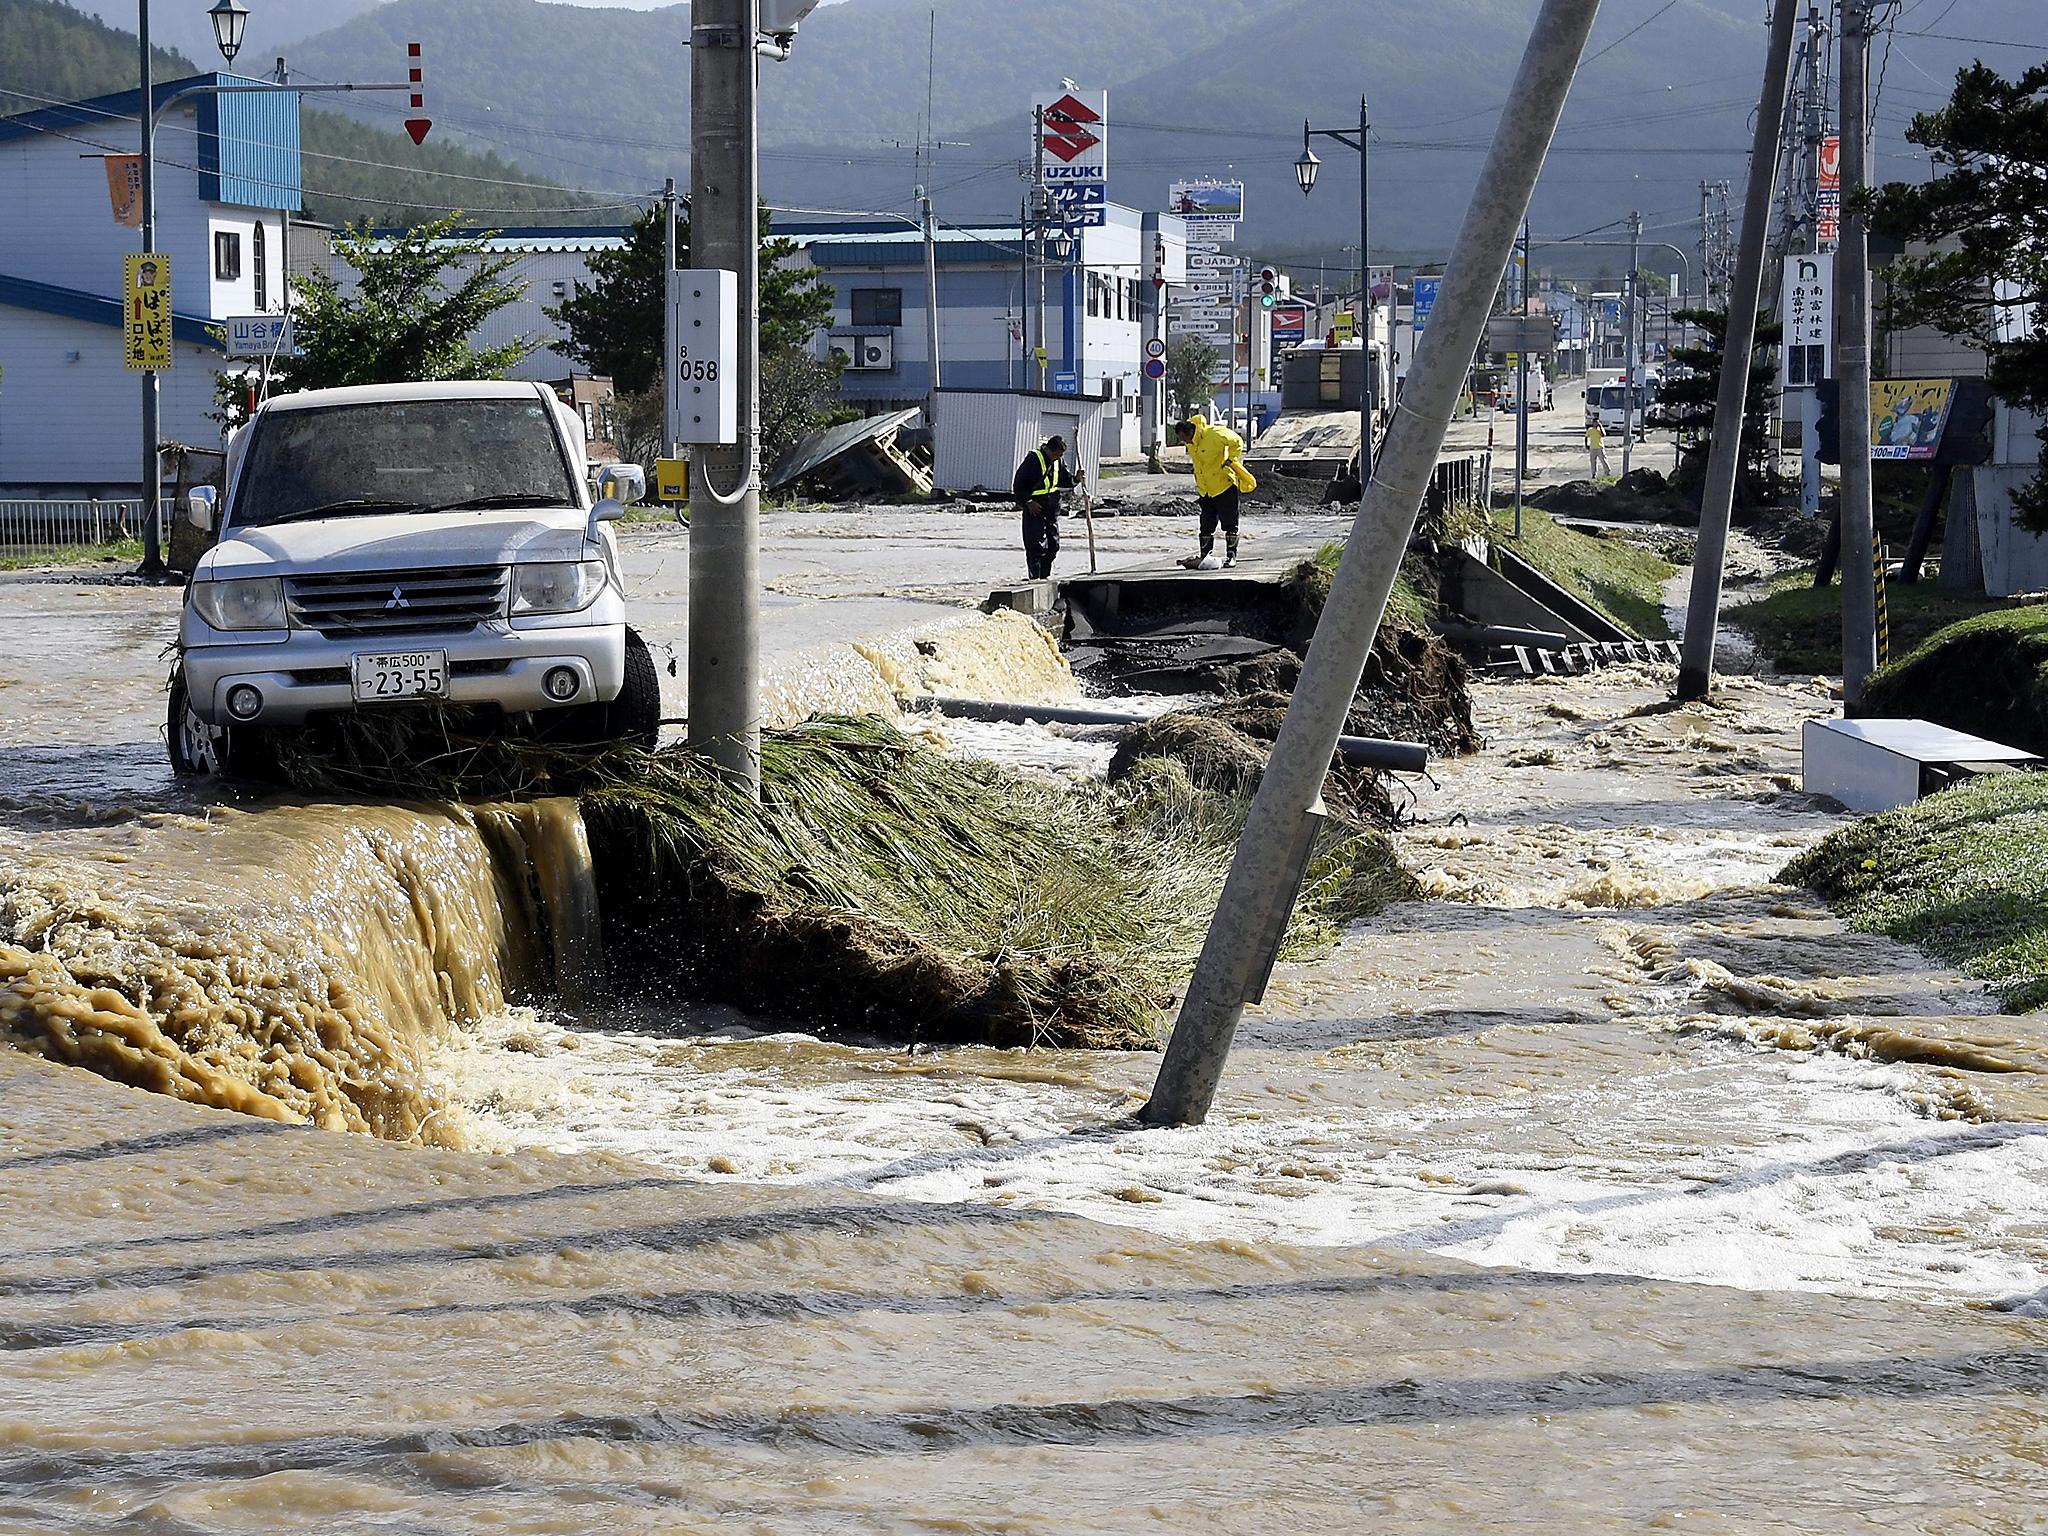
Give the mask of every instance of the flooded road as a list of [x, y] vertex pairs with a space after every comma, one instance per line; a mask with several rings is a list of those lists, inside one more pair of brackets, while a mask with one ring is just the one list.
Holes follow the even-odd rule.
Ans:
[[[15, 778], [1, 839], [7, 1048], [0, 1064], [0, 1529], [31, 1531], [1244, 1531], [2033, 1531], [2048, 1503], [2048, 1057], [2042, 1028], [1904, 946], [1852, 933], [1774, 873], [1839, 819], [1796, 791], [1798, 724], [1835, 706], [1815, 683], [1732, 679], [1715, 705], [1671, 709], [1669, 669], [1621, 668], [1581, 680], [1482, 684], [1475, 712], [1489, 749], [1420, 780], [1400, 851], [1429, 894], [1358, 926], [1324, 957], [1285, 966], [1245, 1026], [1209, 1125], [1167, 1132], [1131, 1127], [1159, 1057], [834, 1043], [727, 1011], [621, 1013], [555, 1002], [580, 884], [574, 815], [553, 808], [165, 805], [55, 781]], [[790, 707], [825, 682], [1056, 693], [1073, 685], [1039, 653], [956, 613], [866, 640], [791, 650]], [[954, 750], [1086, 777], [1109, 755], [1101, 732], [933, 723]], [[115, 1005], [138, 974], [168, 1030]]]

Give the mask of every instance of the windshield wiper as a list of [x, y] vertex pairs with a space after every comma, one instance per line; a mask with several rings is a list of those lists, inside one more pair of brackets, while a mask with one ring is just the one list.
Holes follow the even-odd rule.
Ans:
[[432, 512], [448, 512], [466, 510], [559, 507], [567, 505], [564, 499], [536, 492], [484, 494], [454, 502], [439, 504], [423, 509]]
[[391, 512], [408, 513], [426, 510], [420, 503], [374, 498], [348, 498], [291, 511], [268, 519], [265, 526], [323, 517], [371, 512]]

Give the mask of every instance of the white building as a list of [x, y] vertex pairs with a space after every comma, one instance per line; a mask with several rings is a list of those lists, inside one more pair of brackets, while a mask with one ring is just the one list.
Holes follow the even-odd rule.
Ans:
[[[139, 232], [115, 221], [102, 154], [133, 154], [139, 146], [138, 90], [0, 119], [0, 495], [134, 495], [141, 480], [141, 376], [124, 368], [121, 323], [123, 256], [140, 249]], [[214, 420], [216, 375], [229, 366], [207, 329], [234, 316], [282, 311], [288, 212], [300, 206], [299, 97], [295, 91], [192, 96], [160, 118], [157, 138], [157, 247], [171, 263], [174, 363], [159, 379], [163, 440], [218, 447], [222, 429]], [[190, 86], [229, 82], [229, 75], [204, 75], [156, 85], [157, 105]]]

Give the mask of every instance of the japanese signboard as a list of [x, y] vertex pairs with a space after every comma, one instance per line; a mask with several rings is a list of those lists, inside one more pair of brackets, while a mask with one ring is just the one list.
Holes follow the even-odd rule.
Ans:
[[131, 371], [162, 371], [172, 366], [172, 313], [169, 257], [161, 253], [129, 253], [124, 256], [123, 350], [125, 367]]
[[283, 315], [230, 317], [226, 325], [227, 355], [231, 357], [293, 357], [299, 355], [293, 322]]
[[1092, 227], [1106, 224], [1107, 184], [1107, 93], [1102, 91], [1067, 91], [1034, 101], [1034, 120], [1043, 112], [1041, 139], [1046, 190], [1073, 224]]
[[1871, 380], [1871, 439], [1873, 460], [1930, 460], [1935, 458], [1954, 398], [1955, 380], [1948, 378], [1933, 379]]
[[1819, 191], [1840, 193], [1840, 151], [1841, 143], [1839, 135], [1828, 135], [1821, 140], [1817, 170]]
[[1332, 329], [1336, 339], [1340, 342], [1355, 340], [1357, 336], [1357, 317], [1347, 310], [1342, 310], [1335, 315]]
[[1786, 384], [1796, 386], [1810, 385], [1832, 375], [1832, 296], [1833, 262], [1830, 256], [1813, 254], [1792, 256], [1785, 261], [1782, 287]]
[[130, 228], [140, 228], [142, 221], [142, 161], [139, 155], [110, 154], [103, 157], [113, 217], [117, 224]]
[[1306, 340], [1307, 310], [1303, 305], [1278, 305], [1271, 312], [1271, 328], [1270, 339], [1274, 345], [1298, 344]]
[[1385, 302], [1391, 299], [1394, 293], [1395, 269], [1390, 265], [1373, 265], [1370, 270], [1371, 295], [1375, 303]]
[[1441, 276], [1417, 276], [1414, 281], [1413, 330], [1418, 334], [1425, 331], [1440, 289]]
[[1170, 184], [1167, 211], [1184, 219], [1190, 235], [1205, 241], [1235, 241], [1235, 227], [1244, 217], [1244, 184], [1240, 181], [1215, 178], [1200, 178]]

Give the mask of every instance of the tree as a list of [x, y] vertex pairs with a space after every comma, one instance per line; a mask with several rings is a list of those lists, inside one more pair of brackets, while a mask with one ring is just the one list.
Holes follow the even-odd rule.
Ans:
[[1176, 420], [1186, 419], [1194, 415], [1213, 398], [1219, 355], [1211, 345], [1199, 336], [1184, 333], [1169, 343], [1165, 384]]
[[[2041, 238], [2048, 221], [2048, 64], [2034, 66], [2011, 81], [1979, 62], [1960, 71], [1948, 106], [1915, 117], [1906, 137], [1929, 150], [1941, 174], [1923, 184], [1888, 183], [1870, 199], [1874, 227], [1900, 239], [1937, 246], [1931, 254], [1904, 257], [1890, 268], [1893, 322], [1924, 323], [1984, 348], [1992, 393], [2019, 408], [2048, 417], [2048, 267], [2048, 246]], [[2022, 523], [2037, 532], [2048, 532], [2048, 425], [2039, 431], [2041, 471], [2014, 498]]]
[[[294, 328], [301, 355], [279, 361], [272, 374], [274, 392], [406, 382], [498, 379], [535, 348], [527, 338], [482, 349], [469, 339], [488, 316], [525, 296], [524, 285], [507, 277], [520, 258], [491, 256], [485, 236], [453, 237], [460, 214], [452, 213], [394, 237], [373, 237], [367, 223], [345, 226], [334, 238], [335, 251], [358, 278], [352, 290], [322, 271], [294, 279]], [[217, 385], [217, 418], [234, 427], [247, 419], [246, 383], [234, 374], [222, 374]]]
[[[620, 250], [594, 253], [588, 261], [593, 280], [548, 313], [570, 333], [560, 350], [598, 375], [610, 377], [621, 393], [636, 394], [659, 388], [662, 381], [664, 231], [659, 206], [640, 215], [624, 232], [625, 244]], [[806, 349], [815, 333], [831, 321], [833, 293], [814, 269], [788, 264], [799, 248], [793, 239], [770, 236], [766, 210], [761, 216], [761, 347], [764, 358], [781, 351]], [[678, 264], [689, 265], [690, 231], [686, 217], [677, 226]]]
[[[1727, 315], [1724, 310], [1689, 309], [1677, 311], [1673, 319], [1695, 326], [1705, 337], [1704, 345], [1674, 347], [1660, 397], [1671, 408], [1684, 446], [1677, 481], [1682, 487], [1697, 488], [1704, 483], [1719, 392]], [[1763, 504], [1776, 484], [1776, 459], [1769, 432], [1778, 369], [1765, 357], [1782, 339], [1782, 324], [1760, 319], [1749, 375], [1735, 493], [1735, 504], [1747, 507]]]

